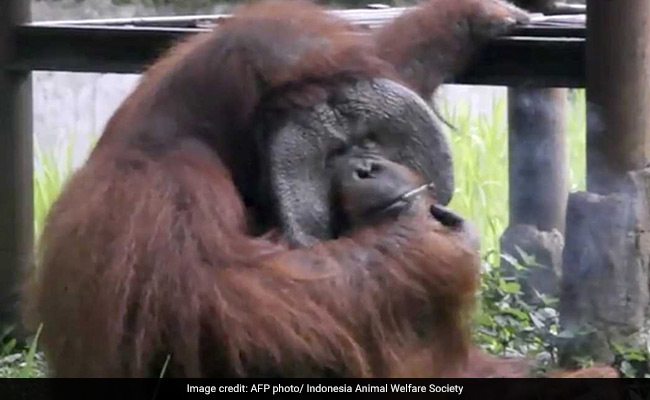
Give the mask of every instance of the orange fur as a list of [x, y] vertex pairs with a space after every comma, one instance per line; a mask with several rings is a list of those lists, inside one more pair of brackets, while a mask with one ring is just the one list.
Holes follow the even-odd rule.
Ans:
[[[39, 267], [26, 288], [27, 317], [33, 326], [43, 322], [42, 344], [55, 377], [141, 377], [157, 375], [169, 355], [168, 377], [260, 376], [342, 376], [346, 377], [500, 375], [512, 369], [470, 353], [468, 318], [477, 284], [477, 253], [427, 215], [403, 216], [395, 222], [361, 229], [350, 237], [322, 243], [307, 249], [290, 250], [271, 235], [256, 236], [245, 205], [252, 198], [260, 165], [251, 128], [257, 107], [271, 95], [283, 108], [316, 101], [327, 95], [329, 86], [342, 80], [385, 76], [397, 79], [401, 68], [376, 46], [400, 47], [390, 36], [408, 41], [401, 29], [415, 16], [406, 16], [376, 37], [363, 34], [308, 3], [274, 1], [243, 7], [232, 20], [208, 34], [196, 36], [172, 49], [145, 73], [140, 84], [116, 112], [86, 164], [68, 182], [48, 217], [39, 248]], [[445, 13], [429, 13], [427, 34], [449, 43], [456, 35], [448, 31]], [[467, 8], [479, 0], [431, 0], [451, 13], [473, 14]], [[431, 84], [405, 77], [418, 91], [431, 90]], [[443, 73], [434, 60], [428, 63], [437, 81]]]

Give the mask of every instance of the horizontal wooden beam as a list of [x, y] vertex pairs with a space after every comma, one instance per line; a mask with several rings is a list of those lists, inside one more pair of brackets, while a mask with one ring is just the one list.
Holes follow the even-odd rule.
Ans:
[[122, 27], [118, 26], [105, 27], [84, 26], [31, 26], [18, 28], [17, 43], [15, 57], [9, 68], [20, 70], [33, 70], [111, 73], [140, 73], [166, 49], [188, 35], [202, 31], [201, 29], [185, 28]]
[[[226, 15], [207, 15], [201, 16], [162, 17], [40, 22], [18, 27], [16, 53], [9, 67], [21, 71], [43, 70], [58, 71], [110, 73], [141, 73], [166, 49], [185, 36], [209, 30], [232, 16]], [[549, 15], [534, 14], [529, 25], [520, 27], [509, 36], [499, 38], [490, 43], [470, 69], [456, 79], [454, 83], [515, 86], [521, 85], [547, 87], [583, 87], [585, 83], [585, 26], [584, 15]], [[332, 10], [332, 13], [362, 27], [376, 29], [402, 14], [408, 8], [387, 8], [383, 9]]]
[[467, 71], [455, 79], [454, 83], [482, 85], [541, 87], [554, 87], [577, 88], [585, 87], [586, 78], [585, 65], [585, 40], [578, 38], [552, 38], [511, 37], [498, 39], [490, 43]]
[[[34, 26], [129, 26], [154, 27], [195, 28], [211, 28], [233, 17], [231, 14], [211, 14], [207, 15], [172, 16], [154, 17], [118, 18], [101, 19], [38, 21], [30, 24]], [[542, 27], [577, 28], [583, 32], [586, 24], [585, 14], [587, 7], [563, 6], [556, 4], [555, 8], [545, 11], [545, 14], [539, 13], [531, 13], [530, 22], [524, 29]], [[335, 16], [346, 20], [353, 25], [369, 28], [379, 27], [398, 17], [412, 8], [406, 7], [370, 7], [372, 8], [356, 9], [327, 10], [327, 12]]]

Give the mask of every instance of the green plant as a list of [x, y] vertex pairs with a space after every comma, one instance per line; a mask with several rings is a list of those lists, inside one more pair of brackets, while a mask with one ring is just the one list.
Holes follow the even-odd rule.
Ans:
[[571, 192], [585, 190], [586, 184], [586, 140], [587, 118], [586, 93], [585, 90], [571, 90], [569, 93], [569, 106], [566, 123], [567, 129], [567, 133], [569, 188]]
[[[479, 297], [479, 306], [475, 316], [476, 329], [474, 333], [474, 338], [477, 344], [490, 353], [503, 356], [525, 357], [536, 361], [537, 373], [541, 374], [547, 371], [560, 367], [559, 360], [563, 341], [588, 336], [597, 332], [593, 327], [581, 326], [574, 331], [560, 328], [557, 300], [537, 293], [535, 303], [525, 299], [516, 278], [504, 276], [503, 271], [500, 267], [484, 262]], [[612, 364], [623, 378], [650, 378], [650, 342], [633, 344], [613, 341], [609, 343], [614, 357]], [[521, 262], [509, 255], [502, 254], [501, 258], [514, 266], [520, 276], [524, 278], [527, 270], [540, 266], [535, 259], [519, 250]], [[573, 354], [570, 358], [570, 364], [579, 368], [593, 366], [597, 361], [589, 354]]]
[[[474, 112], [467, 103], [456, 103], [452, 106], [447, 103], [442, 103], [440, 109], [444, 118], [453, 128], [448, 134], [453, 156], [456, 187], [450, 207], [474, 223], [480, 232], [483, 252], [490, 257], [498, 254], [500, 247], [499, 243], [500, 237], [508, 222], [508, 163], [506, 98], [496, 98], [491, 114], [483, 115]], [[493, 264], [498, 260], [490, 258]]]
[[[500, 256], [500, 237], [507, 226], [509, 218], [508, 211], [509, 192], [508, 175], [508, 134], [507, 97], [497, 95], [492, 102], [492, 109], [487, 113], [481, 113], [477, 110], [473, 110], [467, 102], [440, 102], [438, 107], [443, 117], [453, 128], [447, 130], [453, 156], [456, 187], [450, 207], [464, 216], [476, 225], [481, 235], [482, 251], [492, 265], [498, 264]], [[569, 107], [567, 111], [566, 132], [568, 150], [568, 169], [569, 187], [571, 191], [584, 190], [586, 171], [585, 163], [586, 157], [586, 101], [585, 90], [569, 90]]]
[[73, 170], [73, 151], [75, 143], [74, 137], [70, 137], [64, 142], [60, 142], [55, 146], [43, 152], [37, 141], [35, 145], [34, 186], [34, 229], [37, 236], [39, 235], [42, 229], [45, 218], [49, 209], [59, 194], [66, 180]]
[[42, 230], [45, 219], [50, 208], [68, 179], [73, 173], [77, 167], [76, 156], [83, 159], [90, 151], [96, 142], [97, 137], [81, 138], [74, 135], [69, 135], [64, 138], [60, 138], [55, 144], [43, 150], [38, 142], [35, 143], [34, 176], [34, 231], [37, 238]]
[[31, 340], [31, 344], [19, 350], [16, 346], [16, 340], [8, 337], [0, 338], [0, 378], [35, 378], [47, 376], [47, 368], [42, 353], [38, 353], [38, 343], [42, 329], [41, 325], [35, 335]]
[[615, 362], [614, 362], [623, 377], [630, 378], [650, 378], [650, 351], [647, 342], [645, 346], [633, 346], [625, 344], [613, 344]]
[[[516, 278], [504, 275], [502, 268], [484, 261], [479, 296], [479, 305], [475, 318], [476, 327], [475, 334], [475, 341], [487, 351], [496, 355], [534, 358], [538, 363], [539, 370], [543, 371], [557, 364], [558, 354], [556, 343], [559, 327], [559, 316], [556, 308], [557, 300], [538, 293], [534, 303], [529, 302], [525, 297]], [[516, 258], [502, 254], [500, 258], [514, 265], [520, 275], [530, 268], [534, 268], [538, 265], [532, 257], [525, 255], [523, 263], [518, 262]]]

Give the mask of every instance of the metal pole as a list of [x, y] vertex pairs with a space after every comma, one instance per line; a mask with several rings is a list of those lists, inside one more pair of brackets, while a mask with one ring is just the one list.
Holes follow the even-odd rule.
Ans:
[[589, 2], [587, 13], [587, 99], [589, 105], [587, 147], [587, 186], [589, 191], [602, 194], [626, 190], [624, 186], [626, 172], [647, 167], [650, 156], [650, 1], [628, 0], [597, 0]]
[[15, 51], [14, 40], [14, 26], [30, 20], [30, 0], [2, 0], [0, 4], [0, 329], [17, 322], [18, 281], [24, 268], [31, 258], [33, 246], [33, 198], [32, 103], [31, 73], [27, 72], [8, 72], [7, 67]]

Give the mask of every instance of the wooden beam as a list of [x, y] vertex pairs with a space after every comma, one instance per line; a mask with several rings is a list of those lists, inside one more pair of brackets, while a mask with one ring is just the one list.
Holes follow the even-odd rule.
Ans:
[[[10, 67], [19, 71], [41, 70], [110, 73], [141, 73], [163, 51], [182, 38], [206, 30], [198, 28], [172, 28], [152, 27], [52, 25], [48, 26], [33, 25], [19, 28], [17, 39], [17, 53]], [[569, 87], [583, 87], [585, 82], [584, 69], [584, 38], [556, 36], [512, 36], [498, 39], [489, 44], [469, 70], [456, 79], [454, 83], [492, 85], [524, 85], [542, 87], [554, 86]]]
[[30, 19], [30, 1], [20, 0], [0, 0], [0, 329], [17, 321], [18, 280], [21, 273], [33, 254], [33, 182], [32, 178], [33, 164], [32, 141], [32, 90], [30, 73], [26, 71], [10, 71], [7, 66], [15, 57], [17, 41], [16, 27]]
[[587, 187], [590, 192], [605, 194], [624, 190], [626, 172], [646, 167], [650, 159], [650, 2], [635, 0], [589, 1], [587, 31], [588, 38], [587, 53], [587, 100], [590, 107], [588, 111], [587, 162]]

